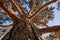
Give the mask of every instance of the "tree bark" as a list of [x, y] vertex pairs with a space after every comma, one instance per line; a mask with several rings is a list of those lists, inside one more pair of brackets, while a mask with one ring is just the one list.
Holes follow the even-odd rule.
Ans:
[[18, 21], [16, 25], [13, 25], [12, 29], [1, 39], [4, 40], [41, 40], [40, 36], [41, 38], [41, 36], [38, 29], [33, 25], [31, 24], [27, 21], [23, 21], [23, 23], [21, 20], [19, 23]]

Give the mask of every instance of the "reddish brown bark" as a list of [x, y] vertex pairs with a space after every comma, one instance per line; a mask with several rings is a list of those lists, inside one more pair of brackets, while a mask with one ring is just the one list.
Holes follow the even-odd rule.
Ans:
[[3, 1], [0, 2], [0, 7], [11, 17], [14, 22], [17, 20], [19, 20], [19, 17], [17, 17], [14, 11]]
[[21, 3], [20, 5], [18, 1], [17, 3], [17, 0], [10, 0], [10, 1], [17, 10], [19, 13], [21, 17], [22, 15], [26, 17], [27, 12], [21, 7]]
[[56, 32], [60, 31], [60, 25], [56, 25], [58, 26], [52, 26], [47, 28], [39, 29], [40, 31], [40, 33], [44, 33], [51, 32]]
[[40, 36], [39, 31], [37, 28], [33, 27], [32, 26], [29, 22], [25, 21], [27, 22], [22, 21], [24, 22], [21, 21], [16, 24], [18, 25], [13, 26], [11, 30], [9, 30], [11, 31], [7, 33], [2, 39], [3, 40], [30, 40], [28, 39], [33, 40], [39, 40], [39, 34]]

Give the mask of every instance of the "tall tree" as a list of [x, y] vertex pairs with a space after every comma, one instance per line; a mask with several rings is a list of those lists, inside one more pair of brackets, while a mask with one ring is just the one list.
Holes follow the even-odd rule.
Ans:
[[[46, 33], [46, 32], [55, 32], [55, 31], [60, 31], [60, 25], [59, 26], [53, 26], [53, 27], [50, 27], [47, 25], [48, 20], [52, 20], [53, 19], [53, 14], [52, 14], [51, 10], [55, 9], [51, 7], [51, 8], [48, 8], [47, 6], [53, 3], [55, 3], [57, 0], [52, 0], [48, 2], [46, 4], [43, 4], [43, 2], [44, 0], [39, 0], [37, 1], [37, 0], [29, 0], [27, 1], [27, 0], [8, 0], [9, 2], [7, 3], [7, 0], [0, 0], [0, 8], [2, 8], [4, 10], [4, 13], [8, 14], [9, 16], [13, 20], [13, 25], [12, 25], [13, 26], [12, 29], [3, 37], [2, 40], [43, 40], [41, 39], [41, 35], [42, 33]], [[40, 24], [40, 25], [46, 26], [47, 28], [39, 29], [34, 24], [37, 24], [37, 25]], [[24, 5], [26, 5], [29, 6], [30, 11], [27, 10], [27, 8], [24, 7]], [[18, 16], [15, 14], [15, 11], [18, 11], [19, 14]], [[12, 5], [8, 5], [8, 3]], [[44, 13], [42, 13], [44, 11]], [[9, 21], [10, 19], [8, 19]], [[11, 6], [13, 6], [11, 7]], [[24, 10], [24, 9], [26, 9]], [[35, 19], [35, 18], [37, 18]], [[44, 20], [42, 21], [42, 20]], [[32, 5], [32, 6], [31, 6]], [[47, 8], [46, 8], [47, 7]], [[42, 13], [42, 14], [41, 14]], [[7, 18], [6, 18], [7, 19]], [[4, 19], [5, 20], [5, 19]]]

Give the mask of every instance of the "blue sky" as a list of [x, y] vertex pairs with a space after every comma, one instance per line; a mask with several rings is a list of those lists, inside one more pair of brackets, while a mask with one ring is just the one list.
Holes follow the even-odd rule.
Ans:
[[[56, 7], [54, 10], [54, 14], [55, 16], [53, 20], [54, 21], [49, 21], [48, 24], [49, 26], [60, 25], [60, 10], [57, 10], [57, 5], [58, 4], [54, 3], [48, 6], [50, 6]], [[42, 35], [43, 38], [49, 35], [51, 33], [47, 33], [45, 34]]]
[[57, 5], [58, 4], [54, 3], [50, 5], [49, 6], [53, 5], [51, 6], [56, 7], [54, 10], [54, 14], [55, 16], [53, 20], [54, 21], [49, 21], [48, 24], [49, 26], [60, 25], [60, 10], [57, 10]]

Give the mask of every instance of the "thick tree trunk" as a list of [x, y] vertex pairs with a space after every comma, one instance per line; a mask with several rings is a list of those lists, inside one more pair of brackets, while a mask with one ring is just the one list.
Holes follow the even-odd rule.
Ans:
[[22, 22], [20, 22], [16, 25], [13, 26], [9, 33], [8, 33], [1, 39], [4, 40], [42, 40], [40, 38], [41, 34], [40, 36], [39, 31], [34, 25], [31, 25], [28, 21], [24, 22], [26, 21]]

